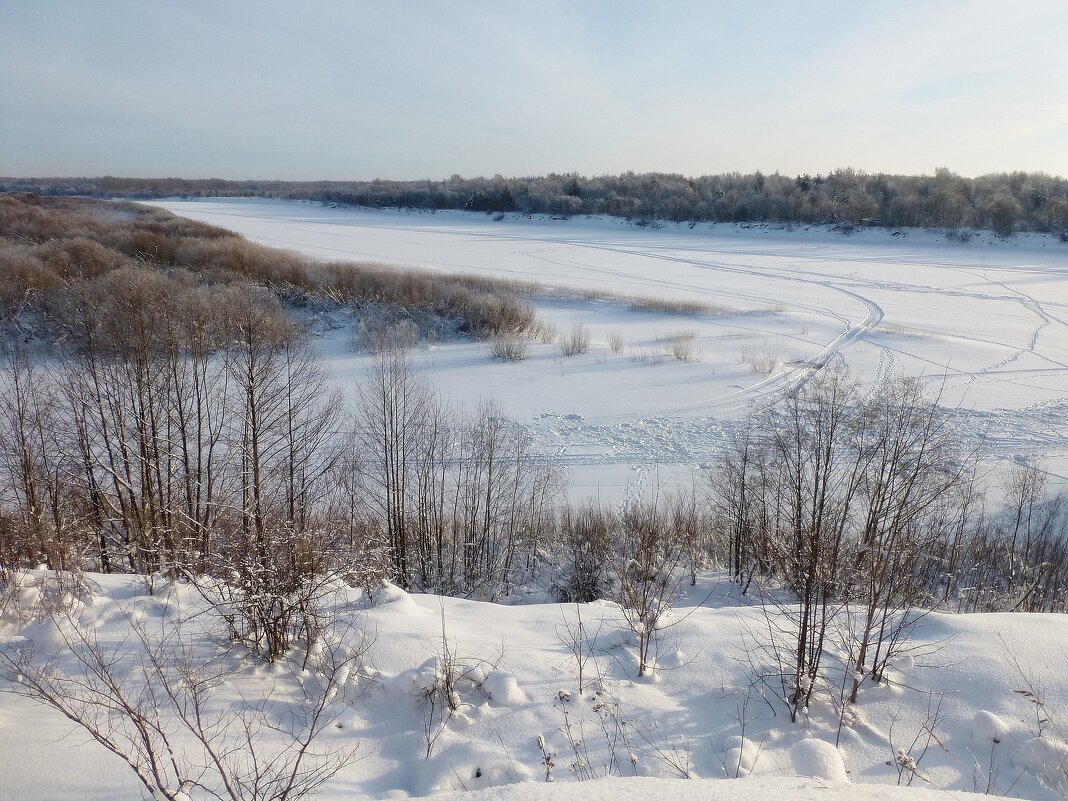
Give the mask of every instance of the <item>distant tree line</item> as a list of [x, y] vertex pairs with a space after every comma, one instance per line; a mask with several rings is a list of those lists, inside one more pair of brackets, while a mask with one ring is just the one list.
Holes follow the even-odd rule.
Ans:
[[586, 177], [575, 174], [552, 174], [536, 177], [465, 178], [455, 175], [445, 180], [389, 181], [229, 181], [220, 179], [58, 178], [0, 178], [0, 191], [31, 191], [44, 194], [140, 199], [166, 197], [256, 196], [386, 208], [556, 215], [612, 215], [640, 222], [758, 222], [987, 229], [1005, 237], [1018, 230], [1061, 234], [1068, 241], [1068, 179], [1041, 173], [1014, 172], [967, 178], [940, 167], [933, 175], [870, 174], [846, 168], [823, 175], [740, 174], [732, 173], [695, 177], [657, 173]]

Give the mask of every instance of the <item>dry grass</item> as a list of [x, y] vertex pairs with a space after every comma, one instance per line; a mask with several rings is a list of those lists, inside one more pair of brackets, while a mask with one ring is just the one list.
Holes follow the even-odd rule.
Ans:
[[529, 351], [530, 341], [526, 336], [508, 334], [494, 336], [490, 341], [489, 352], [492, 357], [506, 361], [518, 362], [526, 359]]
[[697, 360], [697, 352], [695, 344], [697, 335], [693, 329], [688, 329], [665, 336], [658, 337], [657, 341], [666, 345], [667, 354], [678, 360], [687, 362]]
[[631, 311], [644, 312], [653, 312], [678, 315], [720, 314], [728, 312], [728, 308], [706, 301], [688, 299], [657, 297], [641, 297], [635, 296], [627, 298], [628, 307]]
[[779, 360], [776, 353], [768, 349], [755, 349], [747, 347], [742, 350], [740, 357], [740, 362], [749, 365], [752, 372], [763, 375], [769, 375], [773, 373], [779, 363]]
[[632, 354], [632, 360], [642, 363], [648, 363], [654, 365], [658, 365], [662, 364], [665, 358], [664, 353], [657, 349], [640, 347], [635, 349]]
[[609, 348], [613, 354], [618, 354], [622, 352], [624, 345], [623, 334], [619, 331], [613, 331], [608, 334], [607, 343]]
[[586, 353], [590, 345], [591, 337], [589, 328], [580, 322], [575, 322], [568, 333], [562, 336], [559, 344], [561, 352], [565, 357], [571, 357], [577, 355]]
[[883, 321], [877, 327], [876, 332], [889, 334], [929, 341], [946, 341], [947, 337], [935, 332], [903, 326], [896, 324]]

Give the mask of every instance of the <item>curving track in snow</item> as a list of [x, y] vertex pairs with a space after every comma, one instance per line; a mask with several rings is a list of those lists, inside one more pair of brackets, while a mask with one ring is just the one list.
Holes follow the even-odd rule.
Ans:
[[[531, 358], [520, 366], [490, 363], [478, 345], [433, 348], [426, 363], [445, 392], [462, 400], [492, 393], [508, 411], [528, 422], [541, 448], [577, 470], [616, 467], [623, 473], [597, 480], [630, 494], [656, 482], [654, 465], [681, 465], [684, 471], [709, 460], [735, 419], [755, 405], [763, 405], [804, 384], [835, 359], [844, 359], [859, 375], [877, 385], [898, 371], [926, 375], [957, 414], [962, 428], [1006, 459], [1037, 455], [1052, 458], [1056, 473], [1068, 474], [1068, 248], [1050, 239], [1019, 237], [1008, 243], [980, 235], [965, 244], [934, 232], [862, 231], [849, 238], [820, 229], [775, 230], [734, 226], [640, 229], [612, 219], [559, 221], [453, 213], [429, 214], [326, 208], [312, 204], [234, 199], [159, 204], [177, 213], [231, 229], [257, 241], [325, 259], [350, 259], [533, 280], [573, 296], [588, 292], [698, 300], [727, 308], [720, 313], [685, 319], [629, 313], [620, 305], [546, 300], [539, 311], [562, 327], [579, 318], [594, 328], [595, 346], [585, 359], [561, 360], [555, 346], [533, 345]], [[604, 341], [610, 330], [633, 331], [635, 352], [657, 348], [658, 336], [691, 324], [697, 331], [701, 360], [686, 365], [610, 354]], [[764, 376], [740, 363], [740, 350], [765, 346], [778, 355], [776, 369]], [[337, 348], [331, 355], [339, 376], [358, 376], [361, 367]]]
[[[862, 339], [884, 319], [884, 310], [874, 300], [826, 279], [805, 278], [796, 271], [792, 272], [761, 270], [660, 253], [656, 250], [642, 250], [578, 241], [568, 242], [572, 246], [635, 256], [651, 262], [666, 261], [733, 276], [747, 276], [818, 287], [839, 293], [864, 308], [864, 316], [855, 323], [842, 316], [841, 311], [832, 307], [815, 307], [810, 304], [794, 304], [795, 309], [802, 308], [844, 321], [844, 329], [813, 356], [799, 363], [787, 364], [765, 378], [738, 390], [682, 405], [658, 410], [661, 415], [695, 410], [710, 414], [723, 414], [773, 402], [783, 394], [801, 387], [826, 366], [848, 346]], [[666, 287], [689, 290], [699, 295], [708, 293], [704, 286], [658, 281], [651, 286], [662, 291]], [[734, 298], [745, 297], [752, 300], [752, 294], [731, 293]]]

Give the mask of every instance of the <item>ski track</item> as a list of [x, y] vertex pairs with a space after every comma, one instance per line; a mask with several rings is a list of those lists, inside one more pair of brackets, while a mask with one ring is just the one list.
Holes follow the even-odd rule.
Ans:
[[[265, 243], [311, 253], [384, 261], [382, 251], [362, 248], [364, 230], [444, 243], [432, 253], [435, 268], [539, 280], [525, 264], [540, 263], [555, 269], [545, 285], [572, 291], [591, 281], [637, 296], [682, 295], [712, 303], [777, 304], [793, 315], [801, 313], [826, 320], [840, 330], [812, 355], [780, 366], [776, 371], [745, 386], [694, 400], [584, 418], [552, 412], [536, 415], [529, 429], [539, 450], [570, 469], [619, 464], [630, 469], [617, 507], [621, 513], [644, 495], [659, 464], [698, 468], [710, 465], [743, 412], [764, 406], [803, 386], [829, 364], [863, 345], [878, 351], [869, 392], [888, 381], [907, 361], [921, 364], [943, 387], [1004, 385], [1007, 391], [1049, 391], [1051, 377], [1068, 381], [1068, 365], [1055, 345], [1040, 346], [1053, 332], [1068, 332], [1068, 321], [1058, 310], [1068, 306], [1024, 291], [1019, 283], [1068, 279], [1068, 263], [991, 264], [979, 244], [957, 248], [949, 259], [920, 242], [892, 242], [871, 254], [849, 242], [782, 241], [778, 244], [732, 240], [721, 246], [712, 236], [692, 242], [651, 229], [639, 243], [633, 230], [586, 230], [575, 236], [565, 223], [516, 231], [518, 224], [496, 230], [451, 218], [394, 222], [387, 213], [362, 213], [355, 221], [323, 224], [334, 218], [324, 210], [324, 217], [305, 220], [281, 212], [209, 213], [207, 220]], [[1047, 453], [1068, 453], [1068, 395], [1034, 401], [1014, 409], [953, 408], [954, 423], [971, 441], [982, 443], [1003, 460]], [[958, 301], [1018, 308], [1036, 321], [1028, 334], [1015, 341], [994, 330], [953, 334], [951, 313], [931, 323], [950, 343], [936, 354], [876, 335], [887, 316], [886, 304], [928, 303], [933, 296], [951, 310]], [[1000, 354], [986, 364], [960, 368], [953, 363], [957, 339]], [[488, 252], [484, 260], [471, 255], [473, 245], [493, 246], [512, 242], [517, 265]], [[180, 214], [201, 212], [201, 203], [163, 204]], [[315, 229], [315, 245], [293, 231], [295, 226]], [[921, 280], [930, 270], [935, 277], [953, 276], [955, 281]], [[787, 338], [809, 346], [813, 341], [786, 334]], [[755, 325], [744, 329], [758, 334], [767, 330]], [[271, 235], [263, 235], [264, 222], [272, 224]], [[395, 263], [412, 264], [414, 260], [397, 257]], [[659, 265], [675, 268], [667, 277]], [[846, 264], [853, 272], [834, 271]]]

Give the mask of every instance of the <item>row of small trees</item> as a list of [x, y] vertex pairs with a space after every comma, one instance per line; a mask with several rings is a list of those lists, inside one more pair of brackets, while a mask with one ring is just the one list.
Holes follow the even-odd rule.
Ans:
[[[382, 347], [369, 376], [347, 407], [300, 330], [269, 291], [246, 283], [215, 289], [191, 286], [175, 297], [171, 280], [158, 273], [116, 274], [69, 297], [60, 350], [44, 361], [10, 348], [0, 410], [6, 561], [152, 573], [177, 566], [204, 572], [214, 554], [239, 542], [262, 563], [272, 561], [274, 530], [284, 531], [286, 559], [321, 547], [291, 548], [292, 538], [309, 538], [363, 554], [369, 548], [387, 556], [393, 579], [407, 588], [496, 597], [543, 560], [568, 566], [557, 585], [567, 597], [588, 600], [608, 593], [625, 521], [596, 509], [559, 510], [561, 477], [551, 463], [535, 454], [524, 431], [488, 402], [469, 415], [448, 410], [425, 378], [412, 369], [406, 347]], [[1058, 500], [1047, 497], [1042, 472], [1024, 466], [1009, 473], [1006, 509], [990, 513], [973, 476], [974, 454], [963, 453], [950, 416], [913, 381], [900, 378], [862, 397], [851, 376], [834, 367], [739, 429], [711, 478], [711, 506], [691, 496], [688, 510], [661, 508], [691, 572], [704, 562], [722, 562], [744, 585], [756, 578], [777, 580], [804, 599], [861, 598], [871, 607], [870, 626], [881, 626], [884, 612], [906, 605], [952, 605], [962, 609], [1058, 609], [1065, 603], [1064, 546]]]
[[6, 565], [215, 577], [234, 609], [234, 633], [260, 645], [272, 660], [286, 650], [292, 633], [310, 633], [316, 622], [307, 614], [318, 583], [333, 578], [389, 577], [405, 587], [495, 597], [528, 562], [559, 483], [554, 472], [532, 454], [524, 433], [487, 403], [471, 415], [450, 413], [410, 367], [404, 349], [385, 349], [351, 404], [332, 386], [321, 360], [271, 291], [238, 282], [223, 288], [190, 287], [174, 296], [172, 280], [157, 272], [113, 273], [106, 283], [92, 282], [70, 295], [70, 307], [62, 317], [61, 347], [44, 356], [13, 346], [7, 351], [0, 399], [0, 564]]
[[771, 671], [794, 718], [807, 707], [825, 675], [824, 663], [833, 643], [849, 682], [842, 689], [843, 700], [855, 701], [864, 681], [881, 682], [890, 659], [903, 648], [924, 609], [1063, 611], [1068, 607], [1068, 539], [1061, 523], [1062, 500], [1046, 494], [1044, 475], [1033, 466], [1017, 466], [1008, 472], [1003, 508], [988, 514], [975, 475], [977, 453], [966, 451], [949, 414], [912, 379], [895, 379], [865, 394], [844, 368], [830, 367], [779, 405], [753, 417], [730, 443], [713, 478], [713, 505], [731, 578], [748, 589], [754, 581], [789, 591], [784, 601], [766, 596], [771, 609], [765, 641], [774, 666]]

